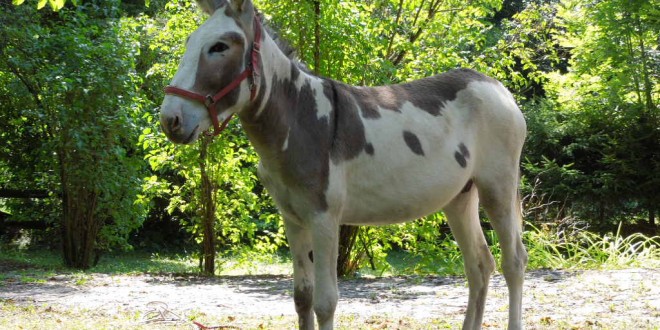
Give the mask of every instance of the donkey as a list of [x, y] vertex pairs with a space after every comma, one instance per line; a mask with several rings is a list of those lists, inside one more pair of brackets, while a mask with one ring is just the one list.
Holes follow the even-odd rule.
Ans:
[[415, 219], [443, 210], [463, 255], [469, 287], [469, 297], [463, 329], [477, 329], [481, 327], [489, 281], [496, 266], [479, 222], [479, 200], [486, 211], [499, 238], [502, 252], [502, 269], [509, 291], [509, 329], [520, 329], [522, 325], [521, 306], [523, 282], [527, 254], [521, 240], [522, 222], [517, 192], [519, 159], [526, 132], [525, 121], [512, 96], [500, 82], [472, 70], [460, 69], [403, 84], [377, 87], [357, 87], [312, 75], [284, 54], [261, 24], [250, 0], [206, 0], [197, 3], [211, 17], [190, 35], [179, 68], [166, 91], [160, 114], [162, 129], [172, 142], [190, 144], [212, 125], [217, 135], [235, 113], [260, 159], [258, 174], [280, 210], [293, 259], [294, 299], [300, 329], [314, 329], [314, 314], [320, 329], [332, 329], [338, 294], [336, 267], [338, 252], [338, 233], [340, 224], [375, 225], [398, 223]]

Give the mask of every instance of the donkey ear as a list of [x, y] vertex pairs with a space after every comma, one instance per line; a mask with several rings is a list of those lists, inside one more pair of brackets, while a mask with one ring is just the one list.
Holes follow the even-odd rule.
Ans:
[[215, 11], [217, 9], [227, 4], [227, 0], [197, 0], [197, 3], [200, 8], [206, 13], [210, 15], [212, 15]]
[[251, 12], [253, 10], [253, 6], [251, 0], [228, 0], [230, 1], [230, 5], [234, 11], [238, 13], [243, 14], [247, 12]]
[[229, 0], [230, 7], [234, 12], [236, 17], [243, 23], [246, 30], [252, 30], [252, 23], [254, 19], [255, 11], [254, 7], [251, 0]]

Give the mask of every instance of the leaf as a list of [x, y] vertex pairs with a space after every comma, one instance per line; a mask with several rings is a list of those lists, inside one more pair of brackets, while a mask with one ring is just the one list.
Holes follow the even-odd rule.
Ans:
[[66, 0], [49, 0], [50, 5], [53, 10], [57, 11], [63, 8], [65, 4]]
[[24, 3], [25, 0], [12, 0], [12, 4], [15, 5], [22, 5], [20, 4]]
[[46, 5], [47, 1], [48, 0], [39, 0], [38, 4], [37, 5], [37, 9], [41, 9]]

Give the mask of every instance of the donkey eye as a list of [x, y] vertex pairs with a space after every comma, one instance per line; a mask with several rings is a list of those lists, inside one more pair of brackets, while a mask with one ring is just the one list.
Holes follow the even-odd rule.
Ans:
[[220, 42], [218, 42], [212, 46], [209, 50], [209, 52], [210, 54], [215, 53], [219, 53], [225, 51], [229, 48], [227, 44]]

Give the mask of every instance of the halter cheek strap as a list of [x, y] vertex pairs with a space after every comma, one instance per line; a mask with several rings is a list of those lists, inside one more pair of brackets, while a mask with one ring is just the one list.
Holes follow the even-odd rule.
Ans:
[[208, 135], [216, 136], [220, 134], [226, 127], [233, 116], [233, 112], [220, 124], [217, 117], [217, 111], [216, 107], [219, 101], [228, 94], [240, 85], [243, 80], [248, 79], [250, 91], [250, 102], [255, 100], [260, 68], [259, 62], [261, 39], [261, 26], [257, 17], [255, 15], [254, 23], [255, 37], [253, 43], [248, 65], [231, 83], [223, 88], [214, 95], [209, 94], [207, 96], [173, 86], [167, 86], [163, 89], [166, 94], [178, 96], [201, 103], [206, 107], [214, 127], [214, 132]]

